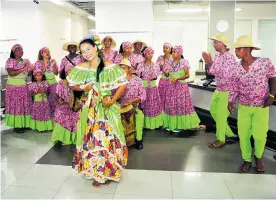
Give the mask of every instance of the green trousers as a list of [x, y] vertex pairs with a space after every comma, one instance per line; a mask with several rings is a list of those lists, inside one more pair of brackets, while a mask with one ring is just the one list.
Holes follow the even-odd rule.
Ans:
[[220, 142], [225, 142], [226, 136], [231, 137], [235, 136], [234, 135], [231, 129], [228, 124], [227, 119], [229, 117], [228, 104], [228, 99], [229, 93], [227, 92], [221, 92], [216, 90], [213, 94], [211, 106], [210, 111], [212, 116], [216, 123], [216, 136], [217, 140], [222, 141]]
[[143, 131], [144, 119], [144, 115], [142, 111], [138, 108], [136, 108], [135, 113], [135, 119], [136, 135], [136, 140], [138, 141], [142, 140], [143, 136]]
[[269, 124], [269, 107], [264, 108], [262, 107], [252, 107], [240, 105], [238, 107], [238, 132], [240, 140], [240, 146], [242, 154], [242, 157], [244, 161], [251, 162], [252, 160], [252, 152], [250, 140], [251, 136], [253, 136], [254, 140], [254, 144], [255, 156], [258, 158], [262, 158], [266, 142], [266, 140]]

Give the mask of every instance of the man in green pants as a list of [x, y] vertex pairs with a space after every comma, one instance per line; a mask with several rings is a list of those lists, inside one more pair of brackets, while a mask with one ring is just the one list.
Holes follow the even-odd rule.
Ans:
[[138, 104], [146, 100], [146, 91], [144, 87], [143, 88], [143, 83], [141, 79], [135, 75], [135, 71], [131, 65], [130, 61], [126, 59], [124, 59], [120, 64], [121, 68], [125, 71], [127, 75], [126, 77], [128, 81], [128, 85], [123, 96], [120, 98], [119, 103], [123, 106], [133, 105], [135, 109], [135, 118], [136, 138], [136, 148], [140, 151], [143, 147], [142, 141], [143, 135], [144, 119], [144, 115], [142, 111], [138, 108]]
[[237, 56], [241, 61], [234, 70], [231, 81], [233, 85], [230, 91], [228, 108], [231, 113], [233, 111], [236, 100], [238, 100], [238, 132], [240, 140], [240, 148], [242, 153], [242, 157], [244, 161], [240, 168], [241, 172], [246, 172], [250, 169], [252, 160], [252, 152], [250, 140], [252, 135], [254, 139], [254, 152], [257, 172], [264, 172], [264, 162], [262, 157], [263, 155], [266, 142], [267, 132], [269, 129], [269, 108], [272, 104], [276, 93], [276, 70], [272, 63], [268, 58], [254, 57], [252, 55], [252, 50], [257, 50], [261, 49], [253, 45], [252, 38], [244, 35], [239, 37], [234, 45], [235, 51]]
[[231, 85], [229, 80], [230, 74], [233, 69], [237, 64], [236, 60], [234, 56], [230, 51], [228, 45], [228, 37], [224, 34], [219, 34], [214, 37], [210, 39], [213, 40], [213, 45], [216, 51], [217, 51], [214, 57], [214, 61], [211, 56], [211, 55], [205, 52], [204, 51], [202, 55], [204, 59], [208, 66], [208, 73], [214, 75], [216, 83], [217, 88], [213, 95], [210, 111], [212, 116], [216, 123], [216, 141], [212, 142], [209, 146], [211, 148], [219, 148], [224, 146], [225, 144], [226, 137], [230, 138], [234, 136], [232, 131], [228, 124], [227, 119], [230, 114], [227, 107], [228, 105], [228, 100], [229, 92]]

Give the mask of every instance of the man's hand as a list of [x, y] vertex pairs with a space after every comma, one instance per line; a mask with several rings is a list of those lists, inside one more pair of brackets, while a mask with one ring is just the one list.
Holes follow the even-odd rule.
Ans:
[[233, 102], [229, 102], [228, 105], [228, 109], [231, 114], [233, 113], [235, 108], [234, 109], [235, 103]]
[[202, 56], [206, 64], [207, 63], [208, 65], [212, 65], [213, 61], [210, 53], [204, 52], [203, 51]]
[[274, 98], [272, 96], [268, 96], [265, 101], [263, 108], [264, 106], [264, 108], [267, 107], [271, 106], [273, 104]]

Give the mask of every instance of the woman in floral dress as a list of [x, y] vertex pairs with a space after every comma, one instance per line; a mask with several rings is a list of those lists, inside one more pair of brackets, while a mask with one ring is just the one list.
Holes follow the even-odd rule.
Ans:
[[56, 107], [54, 118], [54, 128], [52, 136], [52, 141], [55, 145], [57, 142], [57, 147], [59, 147], [63, 144], [76, 144], [76, 131], [79, 114], [78, 112], [75, 112], [71, 109], [70, 104], [73, 96], [73, 92], [69, 85], [69, 83], [66, 78], [69, 73], [70, 73], [71, 69], [71, 68], [67, 66], [63, 68], [64, 69], [60, 72], [60, 76], [61, 80], [58, 82], [56, 92], [58, 96], [58, 104]]
[[144, 123], [144, 128], [153, 130], [154, 129], [161, 127], [163, 124], [163, 111], [160, 97], [157, 85], [157, 79], [161, 72], [160, 71], [160, 66], [156, 63], [152, 61], [152, 56], [153, 58], [154, 51], [151, 47], [147, 47], [144, 51], [143, 53], [145, 58], [145, 62], [139, 65], [136, 71], [137, 75], [143, 80], [143, 84], [146, 89], [146, 99], [145, 101], [141, 103], [141, 107], [145, 116]]
[[97, 46], [99, 43], [95, 36], [83, 40], [80, 44], [80, 49], [83, 56], [87, 61], [77, 66], [69, 73], [68, 80], [74, 90], [85, 91], [85, 95], [80, 100], [84, 104], [81, 111], [77, 129], [77, 147], [73, 159], [73, 168], [78, 172], [82, 172], [86, 178], [94, 179], [93, 186], [98, 188], [102, 184], [108, 184], [112, 181], [119, 182], [123, 167], [127, 165], [128, 151], [126, 145], [123, 129], [120, 116], [120, 107], [116, 102], [122, 95], [127, 85], [126, 75], [122, 69], [117, 65], [112, 65], [110, 61], [103, 61], [98, 54], [99, 50]]
[[43, 73], [40, 69], [36, 69], [33, 73], [32, 81], [33, 83], [29, 85], [29, 89], [33, 97], [33, 103], [31, 107], [31, 119], [30, 126], [33, 130], [37, 130], [41, 132], [45, 131], [49, 131], [53, 130], [53, 119], [52, 119], [50, 107], [48, 99], [49, 89], [49, 85], [46, 81], [45, 75], [43, 75]]
[[167, 130], [175, 132], [180, 132], [180, 130], [199, 128], [200, 121], [194, 109], [190, 95], [188, 86], [185, 80], [189, 78], [189, 70], [190, 66], [188, 61], [182, 58], [183, 50], [182, 46], [174, 46], [172, 54], [173, 60], [172, 67], [169, 73], [170, 82], [166, 93], [165, 102], [165, 106], [164, 113], [165, 111], [164, 120], [164, 126]]
[[30, 108], [31, 104], [31, 97], [28, 91], [26, 80], [28, 73], [32, 71], [33, 67], [28, 59], [23, 59], [22, 57], [24, 52], [22, 46], [17, 44], [12, 47], [10, 57], [6, 63], [6, 69], [8, 73], [8, 80], [6, 86], [5, 112], [5, 122], [7, 126], [13, 127], [15, 132], [19, 133], [23, 133], [25, 128], [29, 128], [31, 116], [30, 117], [31, 112]]
[[164, 43], [163, 48], [164, 55], [159, 56], [156, 62], [159, 64], [160, 68], [160, 70], [162, 73], [161, 77], [159, 81], [158, 88], [160, 96], [162, 107], [163, 111], [164, 110], [165, 102], [165, 98], [167, 89], [170, 83], [168, 75], [168, 73], [170, 70], [172, 66], [172, 45], [168, 43]]
[[58, 67], [56, 62], [55, 59], [52, 59], [51, 56], [49, 49], [46, 47], [44, 47], [39, 51], [38, 56], [38, 60], [35, 64], [35, 70], [40, 69], [44, 74], [46, 78], [46, 80], [49, 85], [49, 101], [51, 110], [51, 114], [53, 117], [55, 110], [55, 108], [57, 104], [57, 100], [56, 87], [57, 83], [56, 78], [57, 73], [58, 75]]

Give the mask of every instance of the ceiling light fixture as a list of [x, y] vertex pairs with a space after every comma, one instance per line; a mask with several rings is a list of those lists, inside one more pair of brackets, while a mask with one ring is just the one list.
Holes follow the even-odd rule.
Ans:
[[64, 5], [64, 4], [65, 3], [60, 0], [49, 0], [52, 2], [56, 4], [61, 6]]
[[[203, 9], [201, 8], [170, 8], [168, 9], [164, 12], [171, 13], [195, 13], [206, 12], [210, 12], [210, 8]], [[237, 8], [236, 7], [235, 12], [239, 12], [242, 11], [242, 8]]]

